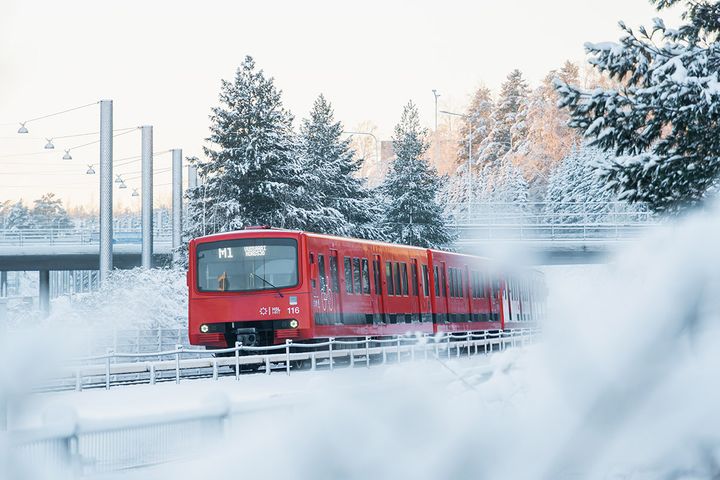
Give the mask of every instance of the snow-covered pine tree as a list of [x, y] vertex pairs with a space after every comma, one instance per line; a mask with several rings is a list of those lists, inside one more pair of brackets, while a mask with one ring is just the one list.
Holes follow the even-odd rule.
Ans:
[[599, 223], [614, 220], [612, 214], [616, 212], [640, 211], [644, 209], [642, 204], [629, 205], [619, 200], [616, 194], [611, 190], [607, 188], [605, 183], [598, 173], [603, 167], [615, 161], [614, 155], [592, 146], [585, 145], [573, 148], [551, 175], [548, 184], [545, 206], [545, 212], [553, 215], [551, 221], [559, 223]]
[[579, 68], [571, 62], [566, 62], [560, 69], [549, 72], [538, 87], [534, 89], [528, 98], [527, 116], [525, 122], [527, 129], [527, 136], [516, 149], [518, 153], [515, 159], [515, 164], [519, 166], [528, 180], [533, 197], [537, 201], [541, 201], [544, 196], [548, 178], [552, 171], [570, 151], [573, 145], [580, 143], [580, 136], [577, 131], [566, 124], [569, 118], [567, 111], [558, 109], [557, 104], [559, 99], [555, 86], [555, 79], [570, 83], [576, 83], [579, 78]]
[[529, 90], [527, 84], [520, 71], [516, 69], [511, 72], [501, 87], [501, 91], [492, 114], [492, 128], [486, 139], [480, 143], [479, 158], [480, 163], [494, 164], [499, 162], [507, 153], [514, 150], [522, 143], [526, 134], [525, 117], [527, 113], [527, 101]]
[[73, 225], [60, 199], [56, 198], [54, 193], [48, 193], [41, 196], [41, 198], [34, 201], [34, 207], [31, 213], [31, 221], [36, 228], [69, 228]]
[[494, 106], [491, 92], [487, 87], [481, 86], [475, 93], [472, 100], [465, 113], [460, 133], [460, 139], [458, 143], [457, 158], [457, 164], [461, 166], [466, 164], [468, 160], [470, 134], [472, 130], [472, 145], [473, 157], [476, 158], [479, 146], [485, 142], [492, 129], [493, 121], [492, 117]]
[[366, 187], [364, 180], [356, 175], [362, 166], [354, 158], [354, 153], [350, 146], [350, 139], [342, 139], [343, 127], [339, 121], [335, 121], [332, 108], [322, 94], [315, 101], [309, 118], [303, 120], [300, 131], [299, 146], [299, 155], [303, 172], [307, 175], [305, 187], [307, 207], [319, 213], [309, 220], [307, 229], [322, 233], [349, 236], [368, 239], [383, 239], [383, 234], [380, 228], [381, 209], [373, 191]]
[[20, 200], [8, 208], [5, 223], [7, 229], [11, 230], [17, 230], [30, 228], [34, 226], [30, 212], [30, 211]]
[[396, 156], [380, 189], [385, 197], [385, 207], [383, 223], [387, 229], [389, 241], [430, 248], [447, 248], [455, 238], [446, 227], [442, 209], [437, 199], [441, 181], [436, 172], [429, 164], [425, 157], [428, 147], [427, 130], [420, 126], [417, 108], [411, 101], [405, 106], [400, 122], [396, 125], [392, 142]]
[[661, 19], [655, 19], [651, 30], [641, 27], [636, 32], [621, 22], [624, 34], [619, 43], [586, 44], [590, 64], [621, 84], [621, 88], [586, 91], [564, 82], [558, 82], [557, 88], [562, 100], [561, 105], [569, 109], [571, 116], [570, 125], [582, 130], [594, 146], [613, 151], [618, 155], [629, 154], [630, 158], [619, 158], [603, 170], [603, 177], [622, 197], [634, 202], [645, 201], [656, 211], [676, 211], [701, 202], [707, 191], [715, 184], [720, 168], [720, 80], [718, 76], [720, 61], [720, 2], [705, 0], [650, 0], [659, 11], [681, 3], [685, 6], [681, 28], [668, 28]]
[[189, 227], [189, 236], [193, 236], [237, 229], [249, 225], [266, 225], [303, 229], [311, 213], [295, 205], [298, 195], [302, 196], [303, 177], [295, 155], [296, 148], [292, 126], [293, 116], [283, 107], [280, 91], [275, 87], [273, 79], [256, 68], [254, 59], [248, 56], [237, 70], [233, 81], [222, 81], [219, 106], [212, 109], [210, 129], [211, 134], [207, 140], [214, 146], [203, 148], [208, 161], [198, 162], [198, 172], [204, 183], [189, 194], [191, 208], [202, 208], [204, 224], [192, 223]]

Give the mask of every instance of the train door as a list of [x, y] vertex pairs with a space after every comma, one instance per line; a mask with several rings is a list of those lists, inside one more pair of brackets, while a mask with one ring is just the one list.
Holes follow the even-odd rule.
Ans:
[[373, 269], [373, 289], [372, 302], [374, 318], [374, 323], [386, 323], [385, 314], [385, 303], [384, 299], [385, 291], [382, 287], [383, 283], [383, 264], [380, 255], [373, 255], [372, 267]]
[[328, 267], [328, 274], [327, 291], [326, 295], [328, 304], [332, 305], [332, 317], [335, 324], [344, 323], [343, 315], [342, 296], [340, 291], [339, 270], [339, 258], [337, 250], [331, 249], [329, 253], [327, 269]]
[[422, 300], [420, 294], [419, 269], [418, 260], [415, 258], [411, 258], [410, 265], [410, 281], [411, 283], [409, 293], [411, 300], [411, 313], [413, 320], [421, 322], [423, 310], [422, 305]]
[[448, 315], [450, 310], [447, 286], [447, 271], [446, 262], [441, 261], [439, 264], [435, 264], [433, 269], [434, 279], [434, 293], [437, 299], [436, 303], [438, 308], [437, 317], [437, 324], [447, 323], [449, 319]]

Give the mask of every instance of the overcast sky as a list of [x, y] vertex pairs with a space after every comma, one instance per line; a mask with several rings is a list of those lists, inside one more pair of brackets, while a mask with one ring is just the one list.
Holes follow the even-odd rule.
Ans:
[[[334, 104], [336, 116], [349, 129], [368, 119], [377, 125], [383, 137], [388, 137], [408, 99], [417, 102], [425, 125], [433, 124], [434, 108], [432, 89], [440, 91], [440, 109], [461, 109], [474, 89], [483, 83], [496, 91], [509, 70], [521, 68], [532, 85], [566, 60], [583, 61], [583, 42], [618, 39], [617, 21], [623, 19], [630, 25], [648, 24], [657, 14], [647, 0], [443, 0], [366, 0], [362, 2], [314, 1], [193, 1], [1, 0], [0, 13], [0, 200], [22, 198], [27, 202], [47, 191], [55, 191], [70, 205], [96, 203], [97, 176], [86, 175], [87, 165], [97, 161], [97, 145], [72, 151], [73, 161], [62, 161], [62, 149], [95, 140], [90, 136], [56, 141], [56, 151], [20, 157], [15, 154], [42, 152], [46, 137], [98, 131], [98, 106], [27, 124], [31, 134], [17, 138], [18, 121], [109, 98], [114, 100], [116, 129], [151, 123], [155, 128], [155, 151], [182, 147], [185, 155], [200, 155], [211, 106], [216, 105], [220, 79], [231, 77], [245, 55], [254, 55], [258, 66], [275, 78], [286, 105], [298, 119], [306, 115], [315, 97], [322, 92]], [[139, 132], [116, 138], [115, 158], [140, 154]], [[127, 190], [116, 190], [116, 200], [123, 205], [132, 206], [131, 188], [139, 186], [139, 179], [131, 179]], [[156, 174], [158, 200], [168, 198], [168, 171]], [[116, 168], [130, 178], [139, 170], [139, 162]], [[171, 158], [166, 154], [156, 157], [156, 169], [167, 168]]]

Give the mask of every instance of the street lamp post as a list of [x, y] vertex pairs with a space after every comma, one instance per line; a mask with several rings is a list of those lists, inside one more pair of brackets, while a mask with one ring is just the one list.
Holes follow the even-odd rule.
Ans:
[[473, 199], [472, 176], [472, 152], [473, 130], [471, 119], [470, 115], [456, 113], [447, 111], [442, 111], [440, 112], [448, 115], [461, 117], [466, 119], [468, 123], [469, 128], [468, 151], [468, 161], [467, 165], [468, 179], [468, 216], [471, 216], [472, 203]]
[[435, 132], [437, 132], [438, 124], [438, 98], [441, 94], [438, 94], [436, 89], [433, 89], [432, 92], [434, 96], [435, 108]]

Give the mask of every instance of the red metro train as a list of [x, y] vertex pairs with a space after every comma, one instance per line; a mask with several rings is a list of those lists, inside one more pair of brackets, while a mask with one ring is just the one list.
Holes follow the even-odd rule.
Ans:
[[532, 269], [504, 276], [488, 259], [429, 249], [265, 227], [250, 227], [244, 230], [197, 238], [190, 242], [188, 279], [189, 295], [189, 338], [191, 344], [220, 348], [232, 346], [238, 341], [245, 345], [263, 346], [284, 343], [286, 339], [305, 340], [333, 337], [393, 336], [417, 332], [428, 333], [499, 330], [534, 326], [544, 315], [545, 288], [543, 274]]

